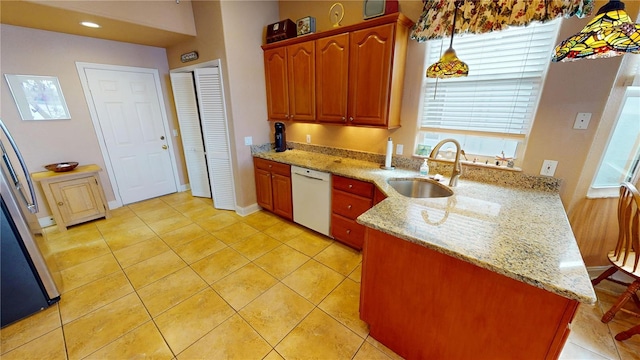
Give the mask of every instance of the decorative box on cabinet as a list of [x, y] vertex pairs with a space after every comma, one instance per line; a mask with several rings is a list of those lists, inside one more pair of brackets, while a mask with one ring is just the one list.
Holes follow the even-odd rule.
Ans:
[[259, 158], [254, 158], [254, 166], [256, 187], [257, 201], [261, 207], [278, 215], [289, 220], [293, 220], [293, 210], [290, 165], [276, 162]]
[[[314, 101], [315, 114], [313, 118], [303, 118], [307, 121], [314, 120], [323, 123], [391, 128], [400, 127], [400, 114], [409, 28], [414, 23], [401, 13], [396, 13], [353, 25], [305, 36], [304, 44], [315, 41], [315, 61], [299, 61], [304, 77], [299, 76], [299, 81], [295, 86], [296, 91], [305, 95], [299, 99], [311, 99], [307, 102], [296, 100], [304, 104]], [[292, 71], [287, 69], [287, 52], [291, 51], [292, 46], [302, 43], [303, 39], [289, 39], [276, 44], [263, 45], [265, 60], [265, 67], [269, 120], [302, 120], [298, 113], [291, 119], [286, 111], [291, 105], [291, 81], [286, 75]], [[312, 64], [315, 74], [307, 75], [307, 64]], [[315, 93], [309, 89], [308, 85], [315, 86]]]
[[33, 180], [40, 183], [48, 204], [58, 228], [62, 231], [66, 231], [67, 227], [73, 225], [99, 218], [109, 218], [110, 214], [104, 192], [98, 174], [102, 169], [96, 165], [84, 165], [67, 172], [40, 172], [31, 174]]
[[356, 218], [373, 206], [374, 191], [375, 187], [373, 184], [366, 182], [334, 175], [332, 178], [333, 187], [332, 192], [332, 203], [331, 234], [337, 240], [357, 249], [362, 249], [365, 233], [365, 227], [356, 222]]

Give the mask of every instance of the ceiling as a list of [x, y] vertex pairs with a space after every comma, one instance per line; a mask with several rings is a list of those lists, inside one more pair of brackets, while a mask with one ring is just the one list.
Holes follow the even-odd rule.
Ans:
[[[170, 46], [194, 38], [192, 36], [131, 23], [94, 15], [38, 4], [26, 1], [13, 1], [1, 0], [0, 5], [0, 23], [4, 24], [84, 36], [166, 48]], [[80, 21], [92, 21], [100, 24], [102, 28], [96, 29], [89, 28], [80, 25]]]

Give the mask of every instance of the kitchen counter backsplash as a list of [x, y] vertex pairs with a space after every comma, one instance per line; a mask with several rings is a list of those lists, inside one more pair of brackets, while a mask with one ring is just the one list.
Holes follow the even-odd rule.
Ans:
[[[507, 168], [502, 169], [493, 167], [489, 168], [479, 165], [470, 165], [463, 162], [461, 178], [481, 182], [503, 186], [532, 189], [553, 192], [558, 192], [563, 180], [553, 177], [530, 175]], [[287, 142], [287, 148], [358, 160], [384, 164], [385, 160], [385, 155], [374, 153], [337, 148], [294, 142]], [[392, 161], [393, 167], [418, 171], [423, 162], [422, 158], [415, 157], [393, 156]], [[429, 161], [430, 173], [437, 173], [448, 177], [452, 171], [453, 164], [434, 161]], [[276, 147], [273, 142], [260, 145], [251, 145], [252, 154], [271, 151]]]

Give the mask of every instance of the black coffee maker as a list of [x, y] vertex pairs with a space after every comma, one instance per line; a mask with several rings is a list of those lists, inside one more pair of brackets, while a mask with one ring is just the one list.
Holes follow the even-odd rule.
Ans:
[[274, 126], [275, 126], [275, 151], [278, 152], [282, 152], [286, 150], [286, 139], [285, 126], [284, 124], [280, 122], [276, 122]]

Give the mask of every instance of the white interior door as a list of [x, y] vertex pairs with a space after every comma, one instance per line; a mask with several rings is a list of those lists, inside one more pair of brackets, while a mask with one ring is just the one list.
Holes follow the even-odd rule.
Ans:
[[207, 162], [211, 188], [215, 207], [219, 209], [235, 210], [235, 193], [232, 167], [225, 105], [221, 74], [218, 67], [212, 68], [201, 68], [194, 71], [203, 136], [207, 158]]
[[181, 135], [182, 144], [183, 148], [191, 192], [192, 196], [211, 198], [211, 193], [205, 151], [195, 90], [195, 86], [192, 72], [187, 72], [183, 73], [170, 73], [174, 99]]
[[111, 70], [84, 68], [96, 114], [117, 184], [117, 190], [122, 200], [123, 204], [127, 204], [175, 192], [177, 188], [171, 158], [168, 149], [169, 144], [165, 130], [163, 116], [156, 86], [156, 80], [152, 74], [143, 72]]

